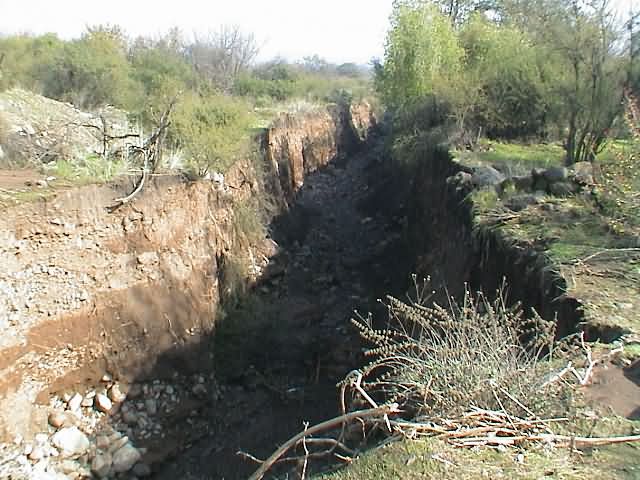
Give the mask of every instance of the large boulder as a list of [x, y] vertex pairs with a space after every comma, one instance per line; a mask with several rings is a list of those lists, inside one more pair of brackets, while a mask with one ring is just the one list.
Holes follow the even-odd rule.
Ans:
[[533, 179], [531, 175], [524, 175], [522, 176], [518, 176], [512, 177], [513, 183], [516, 190], [530, 192], [533, 188]]
[[571, 166], [569, 177], [577, 184], [585, 186], [594, 184], [594, 172], [593, 165], [589, 162], [577, 162]]
[[510, 209], [517, 212], [525, 209], [529, 206], [533, 205], [537, 205], [543, 201], [543, 196], [534, 194], [519, 194], [521, 195], [516, 195], [507, 200], [505, 205]]
[[115, 452], [113, 455], [112, 461], [113, 471], [117, 473], [122, 473], [131, 470], [134, 466], [141, 458], [140, 452], [134, 447], [131, 444], [127, 443]]
[[569, 181], [560, 182], [552, 183], [549, 187], [549, 192], [555, 196], [560, 197], [568, 197], [576, 193], [577, 188], [576, 184]]
[[82, 455], [84, 453], [89, 449], [90, 443], [86, 435], [76, 427], [72, 427], [63, 428], [54, 434], [51, 440], [53, 445], [58, 449], [63, 457], [70, 457]]
[[544, 171], [542, 175], [549, 185], [558, 182], [565, 182], [568, 178], [568, 172], [567, 168], [563, 167], [550, 167]]
[[496, 169], [490, 166], [482, 166], [475, 168], [471, 180], [474, 186], [478, 188], [494, 187], [500, 184], [504, 181], [506, 177], [500, 172]]

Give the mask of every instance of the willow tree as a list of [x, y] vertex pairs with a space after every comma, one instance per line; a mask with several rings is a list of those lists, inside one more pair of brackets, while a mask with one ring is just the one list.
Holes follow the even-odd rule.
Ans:
[[458, 92], [459, 82], [463, 67], [464, 52], [459, 43], [455, 32], [449, 20], [430, 2], [415, 0], [395, 0], [391, 20], [391, 26], [386, 39], [384, 61], [381, 67], [377, 69], [376, 76], [377, 89], [386, 105], [395, 110], [402, 109], [433, 95], [453, 102]]

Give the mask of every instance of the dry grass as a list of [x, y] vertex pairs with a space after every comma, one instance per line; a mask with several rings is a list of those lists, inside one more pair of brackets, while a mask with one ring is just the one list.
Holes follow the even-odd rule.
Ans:
[[[427, 284], [419, 287], [416, 300], [406, 303], [391, 297], [387, 297], [388, 323], [384, 330], [378, 330], [373, 327], [371, 317], [353, 320], [364, 338], [374, 345], [366, 354], [374, 359], [362, 370], [365, 381], [362, 388], [386, 401], [398, 403], [415, 418], [449, 418], [466, 412], [472, 407], [489, 410], [507, 409], [511, 414], [528, 416], [532, 411], [541, 416], [549, 413], [549, 391], [543, 397], [538, 394], [542, 379], [551, 366], [548, 361], [554, 348], [555, 322], [546, 321], [538, 317], [528, 320], [523, 319], [521, 309], [506, 307], [500, 295], [495, 302], [480, 294], [475, 296], [468, 292], [460, 304], [452, 303], [445, 308], [438, 305], [427, 306], [425, 295]], [[528, 404], [524, 410], [522, 403]]]

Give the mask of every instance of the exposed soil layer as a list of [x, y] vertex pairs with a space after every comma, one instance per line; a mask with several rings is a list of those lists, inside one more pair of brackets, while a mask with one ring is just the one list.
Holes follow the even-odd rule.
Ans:
[[[314, 423], [335, 415], [338, 411], [336, 383], [351, 369], [360, 363], [360, 348], [349, 323], [354, 308], [367, 311], [375, 307], [376, 295], [404, 288], [410, 266], [408, 251], [402, 242], [400, 204], [393, 202], [395, 208], [389, 208], [389, 198], [379, 195], [389, 186], [379, 157], [370, 152], [343, 159], [310, 176], [296, 198], [295, 206], [290, 213], [276, 220], [273, 226], [274, 236], [284, 251], [273, 259], [269, 267], [277, 276], [267, 274], [252, 294], [261, 306], [258, 318], [243, 316], [249, 327], [237, 349], [230, 351], [236, 358], [223, 358], [218, 361], [235, 363], [232, 369], [226, 368], [227, 378], [235, 381], [235, 397], [227, 404], [212, 404], [201, 413], [207, 420], [206, 431], [194, 446], [157, 469], [156, 478], [245, 478], [257, 465], [236, 454], [239, 450], [265, 458], [282, 442], [301, 429], [305, 420]], [[233, 340], [222, 331], [215, 344]]]
[[597, 367], [594, 372], [593, 382], [586, 391], [586, 398], [591, 401], [608, 407], [616, 414], [629, 419], [636, 420], [640, 419], [640, 361], [636, 361], [635, 363], [625, 368], [609, 363]]

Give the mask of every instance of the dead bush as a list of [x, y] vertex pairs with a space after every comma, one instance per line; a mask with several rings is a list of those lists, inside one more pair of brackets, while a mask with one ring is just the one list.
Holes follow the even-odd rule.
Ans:
[[539, 316], [524, 320], [521, 308], [508, 308], [500, 294], [497, 300], [491, 301], [484, 295], [467, 293], [461, 303], [452, 303], [446, 307], [435, 304], [427, 307], [426, 284], [418, 289], [417, 299], [405, 302], [389, 296], [385, 302], [388, 312], [388, 324], [383, 330], [374, 328], [371, 315], [352, 320], [364, 338], [374, 345], [366, 354], [374, 359], [361, 371], [365, 380], [362, 387], [369, 392], [383, 397], [384, 401], [397, 403], [414, 418], [452, 418], [473, 408], [507, 410], [513, 413], [527, 415], [531, 409], [540, 415], [553, 406], [547, 401], [552, 394], [548, 389], [543, 396], [539, 393], [543, 378], [550, 368], [547, 360], [552, 356], [556, 322], [542, 320]]

